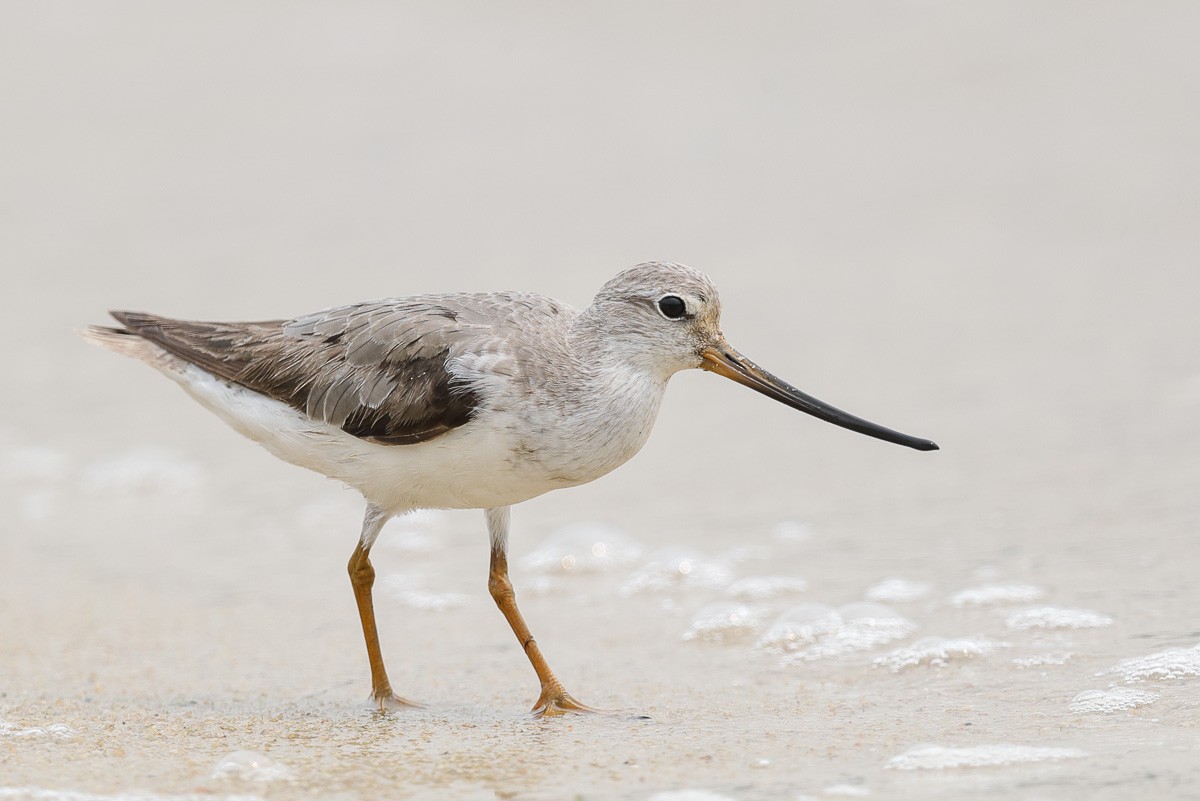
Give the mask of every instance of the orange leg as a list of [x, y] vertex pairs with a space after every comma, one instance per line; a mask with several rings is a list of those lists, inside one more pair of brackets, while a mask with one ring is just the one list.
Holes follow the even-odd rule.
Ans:
[[373, 607], [372, 593], [375, 571], [369, 559], [369, 550], [383, 524], [389, 518], [371, 514], [373, 510], [368, 510], [367, 518], [364, 522], [363, 536], [348, 562], [348, 569], [362, 625], [372, 676], [372, 696], [382, 714], [393, 707], [416, 707], [420, 705], [397, 696], [392, 689], [386, 671], [381, 652]]
[[[534, 717], [554, 716], [572, 712], [593, 712], [598, 711], [576, 700], [566, 691], [549, 666], [517, 607], [514, 590], [508, 576], [507, 559], [505, 551], [508, 515], [505, 508], [502, 515], [492, 515], [499, 510], [488, 510], [489, 527], [492, 531], [492, 545], [489, 576], [489, 591], [521, 644], [536, 673], [541, 685], [540, 695], [532, 710]], [[504, 536], [497, 537], [494, 525], [503, 525]]]

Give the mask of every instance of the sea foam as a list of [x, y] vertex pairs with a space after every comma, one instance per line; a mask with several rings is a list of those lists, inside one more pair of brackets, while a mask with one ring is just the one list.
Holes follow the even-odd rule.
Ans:
[[1086, 752], [1074, 748], [1046, 747], [1004, 744], [960, 748], [935, 745], [924, 745], [916, 746], [889, 760], [884, 767], [891, 769], [906, 770], [930, 770], [987, 767], [1088, 757]]

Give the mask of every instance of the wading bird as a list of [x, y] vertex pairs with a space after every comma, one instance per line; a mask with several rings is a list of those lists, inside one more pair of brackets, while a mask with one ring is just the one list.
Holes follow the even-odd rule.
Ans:
[[489, 589], [535, 669], [542, 690], [532, 711], [538, 716], [590, 710], [567, 693], [547, 663], [518, 610], [507, 567], [510, 506], [550, 491], [591, 482], [629, 460], [647, 441], [669, 378], [681, 369], [700, 368], [731, 379], [791, 407], [850, 430], [919, 450], [937, 450], [934, 442], [905, 435], [842, 412], [798, 390], [749, 361], [726, 342], [719, 325], [720, 305], [716, 288], [707, 276], [681, 264], [654, 262], [627, 269], [605, 284], [585, 310], [540, 295], [520, 292], [429, 294], [337, 307], [285, 321], [234, 323], [185, 321], [137, 312], [112, 312], [122, 328], [91, 326], [82, 333], [91, 342], [154, 366], [229, 425], [284, 460], [341, 481], [363, 493], [367, 506], [360, 537], [348, 566], [369, 657], [373, 697], [380, 709], [412, 703], [394, 694], [380, 650], [372, 599], [374, 571], [368, 555], [383, 525], [394, 516], [422, 508], [485, 510], [491, 546]]

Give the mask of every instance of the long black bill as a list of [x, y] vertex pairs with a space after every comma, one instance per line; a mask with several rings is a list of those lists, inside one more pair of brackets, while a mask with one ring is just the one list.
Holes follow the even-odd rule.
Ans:
[[922, 451], [939, 450], [938, 445], [929, 440], [906, 435], [844, 412], [800, 391], [752, 362], [725, 344], [720, 347], [704, 350], [702, 368], [731, 379], [791, 407], [833, 424], [862, 434]]

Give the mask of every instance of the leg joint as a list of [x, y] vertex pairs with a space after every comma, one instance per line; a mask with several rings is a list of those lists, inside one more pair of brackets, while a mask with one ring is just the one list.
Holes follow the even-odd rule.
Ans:
[[372, 587], [375, 577], [375, 570], [365, 553], [356, 552], [348, 564], [348, 572], [353, 584], [358, 587]]
[[506, 597], [510, 600], [515, 600], [515, 594], [512, 585], [507, 576], [492, 573], [489, 577], [488, 585], [490, 594], [498, 604]]

